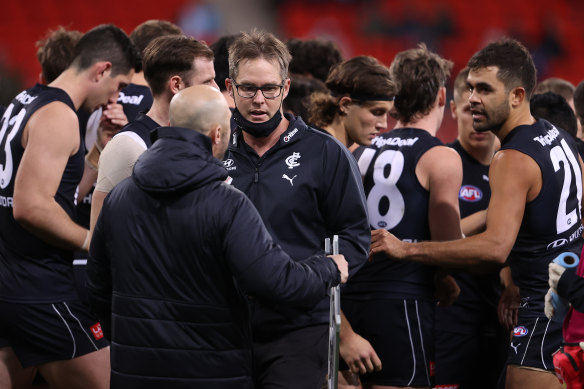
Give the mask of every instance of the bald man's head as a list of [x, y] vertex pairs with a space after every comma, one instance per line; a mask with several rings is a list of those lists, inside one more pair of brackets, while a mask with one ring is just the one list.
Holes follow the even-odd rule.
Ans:
[[230, 124], [231, 112], [223, 95], [215, 88], [208, 85], [195, 85], [182, 90], [173, 97], [170, 103], [169, 114], [170, 126], [186, 128], [194, 130], [210, 137], [213, 145], [213, 154], [217, 159], [222, 159], [227, 147], [230, 130]]
[[222, 94], [216, 89], [207, 85], [196, 85], [182, 90], [173, 97], [170, 104], [169, 115], [170, 125], [174, 127], [180, 127], [192, 129], [207, 135], [214, 125], [219, 125], [224, 128], [225, 123], [229, 127], [230, 111]]

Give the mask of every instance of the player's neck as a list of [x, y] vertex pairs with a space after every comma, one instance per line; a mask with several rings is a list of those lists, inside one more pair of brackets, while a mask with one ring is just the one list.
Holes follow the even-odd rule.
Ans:
[[523, 125], [531, 125], [535, 123], [536, 119], [532, 116], [530, 112], [529, 105], [522, 105], [522, 106], [512, 110], [508, 118], [499, 131], [495, 133], [498, 138], [502, 141], [507, 135], [517, 127]]
[[132, 78], [131, 81], [132, 84], [138, 85], [150, 87], [144, 77], [144, 73], [141, 71], [142, 72], [135, 73]]
[[148, 116], [157, 123], [162, 126], [168, 125], [169, 121], [169, 100], [165, 97], [156, 97], [153, 99], [153, 103], [150, 109], [146, 115]]
[[257, 153], [259, 157], [263, 156], [265, 153], [277, 143], [280, 137], [286, 130], [288, 128], [289, 122], [284, 116], [280, 123], [277, 127], [272, 133], [265, 137], [255, 137], [244, 131], [242, 132], [244, 141]]
[[435, 105], [432, 109], [427, 115], [421, 116], [415, 116], [408, 122], [404, 122], [399, 119], [394, 128], [400, 128], [407, 127], [421, 129], [427, 131], [430, 135], [435, 136], [442, 123], [444, 108], [437, 105]]
[[335, 116], [332, 123], [324, 127], [326, 131], [347, 147], [349, 147], [351, 142], [350, 141], [347, 132], [343, 123], [339, 116]]
[[490, 165], [492, 158], [494, 154], [494, 142], [488, 146], [480, 147], [473, 147], [465, 143], [459, 139], [459, 141], [463, 149], [474, 159], [481, 164], [486, 166]]
[[62, 73], [52, 82], [47, 86], [58, 88], [63, 90], [68, 94], [72, 101], [76, 110], [78, 110], [86, 99], [89, 94], [90, 90], [89, 80], [86, 77], [86, 72], [77, 73], [74, 69], [69, 68]]

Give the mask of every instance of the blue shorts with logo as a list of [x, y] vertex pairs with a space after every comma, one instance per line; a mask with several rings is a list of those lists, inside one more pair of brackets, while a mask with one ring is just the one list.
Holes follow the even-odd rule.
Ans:
[[556, 352], [562, 344], [562, 322], [551, 321], [544, 316], [538, 317], [522, 317], [520, 312], [517, 326], [514, 329], [508, 355], [507, 364], [536, 368], [553, 372], [554, 368], [552, 354]]

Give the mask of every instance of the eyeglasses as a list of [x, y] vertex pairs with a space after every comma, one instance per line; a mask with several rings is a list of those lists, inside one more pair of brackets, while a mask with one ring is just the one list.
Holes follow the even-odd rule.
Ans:
[[232, 81], [234, 86], [236, 87], [237, 93], [240, 97], [249, 99], [255, 97], [258, 90], [262, 90], [261, 91], [265, 99], [274, 99], [280, 96], [281, 93], [284, 86], [284, 82], [280, 85], [265, 85], [260, 87], [253, 85], [247, 85], [237, 84], [233, 79]]

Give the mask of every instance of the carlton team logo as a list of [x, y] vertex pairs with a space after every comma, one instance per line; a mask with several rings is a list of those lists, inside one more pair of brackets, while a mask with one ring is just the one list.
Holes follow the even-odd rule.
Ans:
[[476, 202], [480, 201], [483, 197], [483, 195], [482, 191], [478, 188], [474, 186], [470, 185], [465, 185], [463, 186], [462, 186], [459, 192], [459, 199], [469, 202]]
[[514, 328], [513, 335], [516, 337], [522, 337], [526, 335], [527, 335], [528, 331], [526, 327], [522, 326], [519, 326]]
[[300, 163], [296, 161], [301, 158], [301, 156], [299, 152], [292, 152], [294, 153], [285, 159], [285, 162], [289, 169], [293, 169], [295, 167], [300, 166]]

